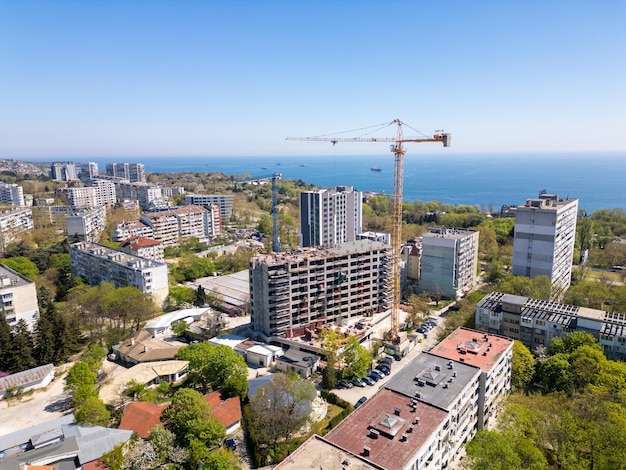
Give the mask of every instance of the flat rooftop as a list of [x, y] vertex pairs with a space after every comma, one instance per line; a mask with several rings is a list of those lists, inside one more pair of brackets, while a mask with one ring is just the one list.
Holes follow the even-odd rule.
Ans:
[[273, 469], [278, 470], [338, 470], [342, 469], [357, 470], [380, 470], [382, 467], [377, 466], [351, 454], [344, 450], [339, 448], [318, 435], [313, 435]]
[[478, 331], [459, 327], [430, 351], [431, 354], [459, 362], [465, 362], [468, 358], [471, 365], [479, 367], [485, 372], [489, 371], [499, 362], [503, 354], [513, 345], [513, 340], [499, 335], [487, 334]]
[[166, 263], [156, 261], [134, 255], [91, 242], [79, 242], [70, 245], [70, 247], [82, 253], [114, 263], [125, 266], [133, 267], [148, 268], [154, 267], [167, 266]]
[[480, 369], [476, 366], [455, 362], [440, 356], [422, 352], [406, 365], [385, 384], [386, 388], [408, 397], [414, 397], [421, 401], [448, 411], [458, 399], [459, 395], [466, 386], [480, 375]]
[[34, 284], [34, 283], [17, 272], [3, 265], [0, 265], [0, 289], [11, 287], [19, 287]]
[[[414, 402], [408, 397], [390, 390], [381, 389], [324, 437], [328, 441], [385, 469], [398, 469], [405, 468], [420, 450], [424, 446], [428, 444], [438, 428], [442, 427], [448, 416], [448, 412], [421, 402]], [[369, 456], [364, 451], [365, 447], [369, 447]]]

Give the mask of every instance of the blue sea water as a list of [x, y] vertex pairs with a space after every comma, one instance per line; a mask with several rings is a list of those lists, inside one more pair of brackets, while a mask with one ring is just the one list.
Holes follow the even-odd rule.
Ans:
[[[605, 153], [487, 154], [412, 154], [408, 151], [404, 160], [404, 201], [435, 201], [453, 205], [464, 204], [497, 209], [504, 205], [519, 205], [543, 191], [579, 199], [579, 207], [591, 212], [605, 208], [620, 208], [626, 210], [626, 152]], [[119, 158], [96, 159], [104, 172], [105, 163], [129, 161], [144, 163], [147, 172], [220, 172], [231, 175], [261, 176], [280, 171], [284, 179], [301, 179], [319, 187], [352, 186], [361, 191], [370, 191], [393, 195], [394, 156], [390, 153], [380, 156], [373, 155], [359, 156], [336, 155], [297, 157], [241, 157]], [[373, 166], [383, 167], [381, 172], [371, 171]]]

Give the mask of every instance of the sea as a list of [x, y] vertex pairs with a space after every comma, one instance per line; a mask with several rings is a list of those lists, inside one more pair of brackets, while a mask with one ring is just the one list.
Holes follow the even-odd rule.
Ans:
[[[445, 204], [477, 206], [481, 210], [498, 210], [504, 205], [519, 205], [543, 191], [563, 197], [579, 198], [579, 208], [589, 213], [602, 209], [626, 209], [626, 152], [613, 152], [466, 154], [412, 154], [407, 151], [404, 160], [403, 200], [410, 202], [418, 200], [423, 202], [438, 201]], [[278, 172], [285, 179], [295, 180], [300, 179], [321, 188], [329, 188], [337, 186], [351, 186], [360, 191], [394, 195], [394, 154], [376, 155], [332, 155], [320, 156], [188, 157], [103, 158], [92, 160], [98, 162], [100, 170], [104, 171], [106, 163], [125, 161], [143, 163], [147, 172], [156, 173], [189, 172], [216, 172], [247, 177], [263, 177]], [[382, 171], [373, 171], [372, 167], [380, 167]]]

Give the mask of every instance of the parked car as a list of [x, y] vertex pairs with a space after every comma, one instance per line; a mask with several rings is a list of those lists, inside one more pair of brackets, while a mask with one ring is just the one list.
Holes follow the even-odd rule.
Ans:
[[384, 376], [388, 375], [385, 371], [380, 368], [380, 366], [376, 366], [375, 371], [377, 373], [382, 377], [386, 377]]
[[366, 376], [361, 379], [361, 380], [366, 383], [366, 384], [371, 386], [375, 384], [375, 380], [372, 378], [368, 376]]
[[232, 438], [228, 438], [224, 440], [223, 443], [226, 447], [234, 451], [236, 448], [237, 447], [236, 444], [235, 440]]
[[398, 354], [394, 354], [393, 357], [395, 361], [401, 361], [403, 357], [402, 355]]
[[376, 366], [376, 369], [383, 372], [385, 375], [389, 375], [390, 373], [390, 369], [388, 366], [381, 364], [380, 364]]
[[393, 363], [393, 358], [391, 356], [387, 356], [383, 358], [378, 362], [381, 363], [386, 363], [390, 364]]
[[367, 399], [367, 397], [366, 396], [362, 396], [355, 404], [355, 409], [361, 406]]
[[384, 374], [377, 370], [373, 370], [369, 375], [371, 377], [376, 381], [377, 381], [384, 377]]
[[362, 388], [366, 386], [366, 385], [361, 379], [357, 377], [353, 377], [351, 381], [353, 385], [355, 385]]
[[339, 380], [337, 383], [337, 388], [343, 388], [350, 389], [354, 386], [353, 385], [352, 383], [345, 380]]

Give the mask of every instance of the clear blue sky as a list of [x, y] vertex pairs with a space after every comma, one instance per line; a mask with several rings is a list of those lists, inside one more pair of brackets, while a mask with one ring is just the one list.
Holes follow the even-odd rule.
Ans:
[[[626, 151], [626, 0], [369, 1], [365, 0], [304, 1], [66, 0], [0, 0], [0, 158], [142, 156], [316, 155], [328, 152], [327, 144], [284, 141], [285, 137], [327, 134], [400, 119], [427, 134], [442, 128], [453, 134], [452, 152]], [[387, 153], [384, 144], [342, 144], [341, 152], [355, 154]], [[423, 144], [422, 152], [439, 153], [439, 144]], [[395, 136], [392, 130], [377, 136]]]

